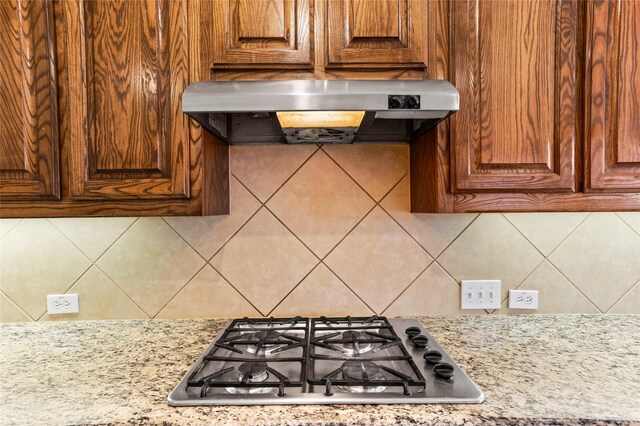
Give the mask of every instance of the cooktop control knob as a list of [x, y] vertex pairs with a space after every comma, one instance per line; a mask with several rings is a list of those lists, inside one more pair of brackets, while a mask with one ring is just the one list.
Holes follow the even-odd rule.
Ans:
[[415, 347], [419, 349], [423, 349], [427, 347], [428, 343], [428, 337], [424, 335], [418, 335], [411, 338], [411, 341], [414, 346]]
[[433, 368], [433, 372], [435, 373], [436, 377], [441, 379], [448, 380], [452, 379], [454, 374], [454, 368], [452, 364], [446, 363], [437, 363]]
[[442, 359], [442, 353], [436, 350], [431, 350], [424, 353], [423, 357], [425, 360], [427, 364], [435, 364], [439, 363]]
[[421, 332], [419, 327], [411, 326], [413, 327], [408, 327], [405, 331], [406, 334], [412, 338], [420, 334]]

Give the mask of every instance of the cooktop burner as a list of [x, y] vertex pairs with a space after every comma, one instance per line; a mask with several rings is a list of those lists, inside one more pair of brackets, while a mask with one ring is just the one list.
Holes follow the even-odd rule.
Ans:
[[485, 398], [478, 388], [415, 319], [388, 319], [384, 317], [369, 317], [236, 319], [230, 322], [171, 393], [168, 400], [169, 404], [179, 406], [202, 405], [410, 403], [481, 403]]

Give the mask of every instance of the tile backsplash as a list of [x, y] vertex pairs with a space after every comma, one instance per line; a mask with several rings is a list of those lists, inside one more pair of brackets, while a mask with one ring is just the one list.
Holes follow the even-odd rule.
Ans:
[[[169, 318], [363, 314], [412, 315], [459, 314], [460, 279], [502, 279], [503, 312], [509, 313], [504, 300], [511, 288], [540, 290], [540, 313], [640, 313], [640, 212], [624, 213], [430, 214], [409, 213], [408, 145], [393, 144], [358, 145], [231, 147], [231, 215], [208, 217], [48, 219], [0, 220], [0, 318], [2, 322], [63, 319]], [[79, 293], [80, 314], [51, 317], [46, 314], [46, 294]]]

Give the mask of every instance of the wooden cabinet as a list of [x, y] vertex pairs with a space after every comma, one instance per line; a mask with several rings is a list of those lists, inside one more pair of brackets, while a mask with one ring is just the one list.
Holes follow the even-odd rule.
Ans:
[[58, 122], [56, 91], [55, 53], [52, 3], [48, 1], [4, 0], [0, 2], [0, 196], [1, 200], [23, 200], [56, 199], [60, 196]]
[[327, 7], [325, 24], [327, 56], [327, 67], [362, 68], [426, 68], [425, 38], [426, 34], [424, 30], [426, 4], [420, 0], [326, 0]]
[[451, 53], [453, 64], [454, 84], [460, 92], [460, 109], [451, 119], [452, 188], [454, 192], [495, 191], [556, 192], [576, 190], [575, 157], [578, 109], [577, 73], [578, 3], [573, 0], [544, 1], [530, 0], [501, 2], [453, 1]]
[[62, 32], [64, 36], [64, 55], [67, 59], [70, 145], [70, 196], [74, 198], [128, 198], [147, 199], [186, 197], [189, 193], [189, 145], [188, 118], [181, 112], [180, 97], [188, 82], [188, 46], [186, 22], [186, 3], [171, 1], [102, 1], [65, 2]]
[[603, 191], [640, 192], [640, 3], [632, 0], [610, 1], [590, 1], [587, 10], [588, 45], [590, 56], [587, 66], [586, 117], [586, 189], [590, 191]]

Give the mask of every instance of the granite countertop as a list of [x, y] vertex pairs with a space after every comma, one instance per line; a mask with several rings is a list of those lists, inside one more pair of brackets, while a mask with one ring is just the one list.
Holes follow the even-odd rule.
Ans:
[[426, 317], [419, 319], [485, 393], [486, 402], [478, 405], [374, 405], [312, 406], [172, 407], [165, 402], [168, 394], [225, 324], [226, 320], [87, 321], [56, 323], [4, 324], [0, 325], [0, 424], [249, 424], [462, 424], [640, 424], [640, 316], [608, 315], [556, 316], [552, 315]]

